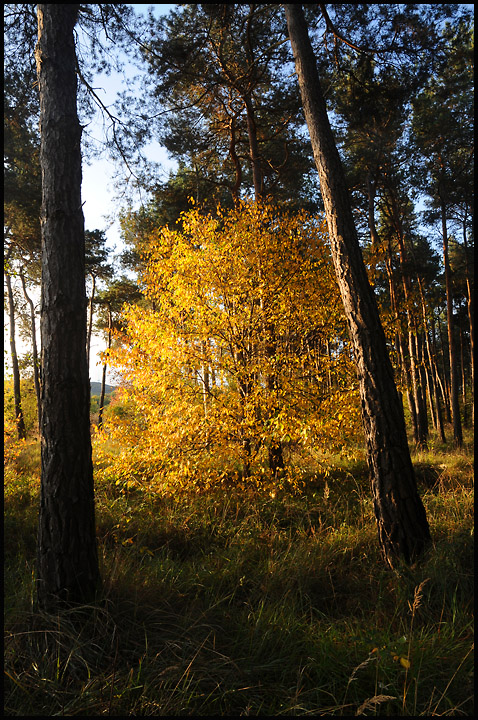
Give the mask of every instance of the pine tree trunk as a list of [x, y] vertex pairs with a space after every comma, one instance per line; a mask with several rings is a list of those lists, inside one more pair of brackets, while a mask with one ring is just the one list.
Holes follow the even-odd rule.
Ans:
[[96, 278], [94, 274], [91, 274], [92, 282], [92, 287], [91, 296], [88, 305], [88, 318], [87, 341], [87, 349], [86, 354], [87, 360], [88, 376], [90, 372], [90, 353], [92, 332], [93, 322], [93, 308], [95, 295], [96, 283]]
[[10, 346], [12, 365], [14, 404], [15, 421], [19, 440], [26, 438], [26, 431], [21, 403], [21, 397], [20, 374], [16, 347], [15, 330], [15, 315], [14, 300], [10, 276], [8, 272], [4, 272], [5, 280], [6, 280], [8, 301], [10, 332]]
[[417, 414], [414, 398], [412, 394], [410, 372], [404, 349], [404, 343], [401, 330], [401, 324], [395, 290], [393, 273], [391, 248], [389, 242], [388, 251], [388, 256], [385, 261], [389, 284], [389, 291], [391, 306], [396, 323], [395, 346], [402, 378], [402, 385], [406, 394], [409, 410], [413, 436], [416, 445], [418, 442], [418, 437]]
[[405, 304], [408, 329], [408, 344], [411, 376], [416, 417], [416, 432], [415, 443], [418, 448], [427, 448], [427, 428], [426, 411], [423, 406], [422, 388], [419, 376], [415, 338], [417, 330], [415, 320], [413, 316], [413, 305], [411, 299], [411, 284], [407, 249], [405, 243], [400, 205], [395, 193], [392, 192], [391, 202], [397, 241], [398, 243], [400, 267]]
[[425, 339], [428, 362], [427, 371], [427, 376], [429, 375], [432, 390], [435, 403], [435, 407], [436, 429], [440, 436], [440, 440], [444, 443], [446, 440], [444, 429], [438, 389], [439, 380], [437, 368], [430, 341], [427, 316], [425, 299], [422, 281], [419, 274], [417, 277], [420, 296], [422, 316]]
[[443, 255], [445, 271], [445, 277], [447, 308], [448, 342], [449, 346], [450, 382], [451, 411], [455, 447], [461, 447], [463, 443], [461, 421], [460, 417], [457, 368], [457, 358], [454, 329], [453, 302], [451, 279], [451, 271], [448, 253], [448, 240], [446, 220], [446, 206], [443, 200], [441, 206], [442, 229], [443, 241]]
[[462, 330], [460, 330], [460, 354], [461, 376], [462, 391], [463, 413], [463, 426], [466, 427], [468, 426], [468, 410], [467, 405], [466, 382], [465, 362], [464, 341], [464, 334]]
[[371, 254], [370, 274], [372, 278], [375, 278], [377, 258], [377, 252], [380, 245], [380, 241], [375, 222], [375, 212], [374, 207], [376, 191], [376, 183], [372, 177], [372, 173], [369, 171], [366, 178], [367, 186], [368, 214], [368, 224], [370, 233], [371, 245]]
[[440, 354], [442, 363], [443, 375], [443, 380], [437, 363], [438, 356], [434, 318], [432, 318], [432, 335], [433, 355], [435, 363], [437, 381], [439, 386], [445, 412], [446, 421], [451, 424], [451, 418], [447, 377], [447, 371], [445, 359], [444, 346], [440, 320], [438, 320], [438, 332], [440, 339]]
[[[98, 428], [102, 429], [104, 408], [105, 392], [106, 384], [107, 362], [104, 362], [102, 372], [102, 379], [100, 397], [99, 407], [98, 424]], [[108, 313], [108, 328], [107, 351], [109, 351], [111, 347], [112, 341], [112, 314], [111, 307], [108, 303], [107, 307]]]
[[76, 105], [76, 60], [73, 33], [80, 5], [42, 4], [37, 6], [38, 22], [38, 44], [35, 52], [40, 96], [40, 117], [42, 185], [42, 297], [41, 320], [42, 356], [41, 488], [37, 559], [37, 596], [40, 607], [51, 612], [64, 602], [70, 604], [88, 602], [94, 598], [99, 581], [98, 559], [95, 532], [94, 496], [89, 414], [89, 381], [86, 360], [86, 312], [84, 223], [81, 202], [81, 134]]
[[467, 310], [469, 325], [470, 349], [471, 384], [471, 421], [474, 426], [474, 403], [473, 399], [474, 395], [474, 379], [475, 375], [474, 370], [474, 293], [472, 287], [471, 278], [472, 274], [469, 267], [468, 254], [467, 234], [466, 233], [467, 228], [466, 215], [463, 225], [463, 233], [465, 253], [465, 270], [467, 293]]
[[244, 100], [246, 108], [247, 126], [250, 153], [250, 157], [253, 180], [255, 198], [257, 202], [262, 197], [263, 191], [263, 179], [259, 152], [258, 147], [256, 126], [253, 107], [251, 100], [249, 96], [245, 96]]
[[310, 42], [302, 8], [300, 4], [285, 4], [290, 39], [295, 61], [306, 121], [308, 126], [315, 160], [319, 174], [336, 274], [354, 349], [354, 357], [357, 367], [363, 419], [380, 547], [389, 566], [394, 567], [398, 561], [412, 562], [418, 558], [431, 540], [425, 511], [418, 493], [408, 446], [402, 406], [395, 384], [390, 360], [375, 298], [369, 284], [354, 223], [345, 177], [328, 119], [319, 79], [315, 57]]
[[24, 295], [30, 307], [31, 326], [32, 348], [32, 356], [34, 376], [34, 383], [37, 401], [37, 408], [38, 424], [39, 430], [41, 425], [41, 389], [40, 370], [39, 366], [36, 333], [35, 308], [32, 300], [28, 294], [26, 287], [25, 279], [22, 270], [20, 270], [20, 276]]

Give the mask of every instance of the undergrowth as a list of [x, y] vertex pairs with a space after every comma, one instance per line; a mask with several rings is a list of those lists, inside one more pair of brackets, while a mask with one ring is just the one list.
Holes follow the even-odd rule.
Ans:
[[414, 453], [417, 478], [431, 528], [433, 546], [419, 565], [388, 571], [380, 558], [365, 461], [330, 458], [328, 475], [310, 471], [306, 489], [303, 493], [243, 491], [230, 487], [199, 494], [159, 495], [140, 485], [129, 488], [96, 475], [97, 529], [103, 586], [96, 603], [49, 616], [36, 610], [34, 593], [35, 547], [39, 484], [38, 443], [33, 440], [7, 448], [5, 474], [5, 715], [121, 715], [424, 716], [473, 714], [473, 439], [461, 452], [438, 446], [428, 453]]

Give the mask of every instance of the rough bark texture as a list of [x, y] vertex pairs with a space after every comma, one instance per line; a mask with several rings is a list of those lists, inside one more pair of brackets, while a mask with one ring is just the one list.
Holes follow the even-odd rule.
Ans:
[[76, 105], [76, 60], [73, 33], [79, 5], [41, 4], [37, 6], [38, 17], [37, 72], [39, 81], [42, 185], [42, 294], [41, 317], [42, 362], [41, 479], [41, 491], [37, 559], [37, 592], [39, 605], [50, 612], [62, 602], [81, 603], [93, 599], [99, 580], [95, 527], [93, 478], [89, 416], [89, 381], [86, 360], [86, 308], [84, 223], [81, 202], [81, 134]]
[[418, 558], [430, 540], [429, 528], [424, 508], [418, 493], [409, 451], [401, 402], [396, 389], [390, 360], [374, 294], [368, 281], [355, 227], [343, 169], [329, 122], [319, 80], [315, 57], [311, 46], [301, 4], [286, 4], [285, 9], [306, 120], [308, 126], [323, 197], [335, 270], [351, 336], [358, 375], [363, 419], [372, 484], [373, 499], [380, 544], [386, 562], [393, 567], [398, 558], [410, 563]]

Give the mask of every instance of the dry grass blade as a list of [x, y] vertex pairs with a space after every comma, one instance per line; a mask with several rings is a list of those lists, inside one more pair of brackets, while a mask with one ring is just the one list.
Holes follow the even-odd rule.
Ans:
[[367, 699], [356, 711], [356, 716], [363, 714], [365, 710], [375, 708], [379, 704], [383, 702], [395, 700], [398, 698], [396, 696], [382, 695], [377, 695]]

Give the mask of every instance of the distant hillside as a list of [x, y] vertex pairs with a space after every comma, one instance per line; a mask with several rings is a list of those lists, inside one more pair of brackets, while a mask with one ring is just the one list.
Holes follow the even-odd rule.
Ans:
[[[98, 395], [98, 397], [101, 393], [101, 383], [99, 382], [92, 382], [90, 383], [91, 389], [91, 396]], [[105, 394], [109, 394], [115, 391], [117, 387], [106, 384], [105, 387]]]

